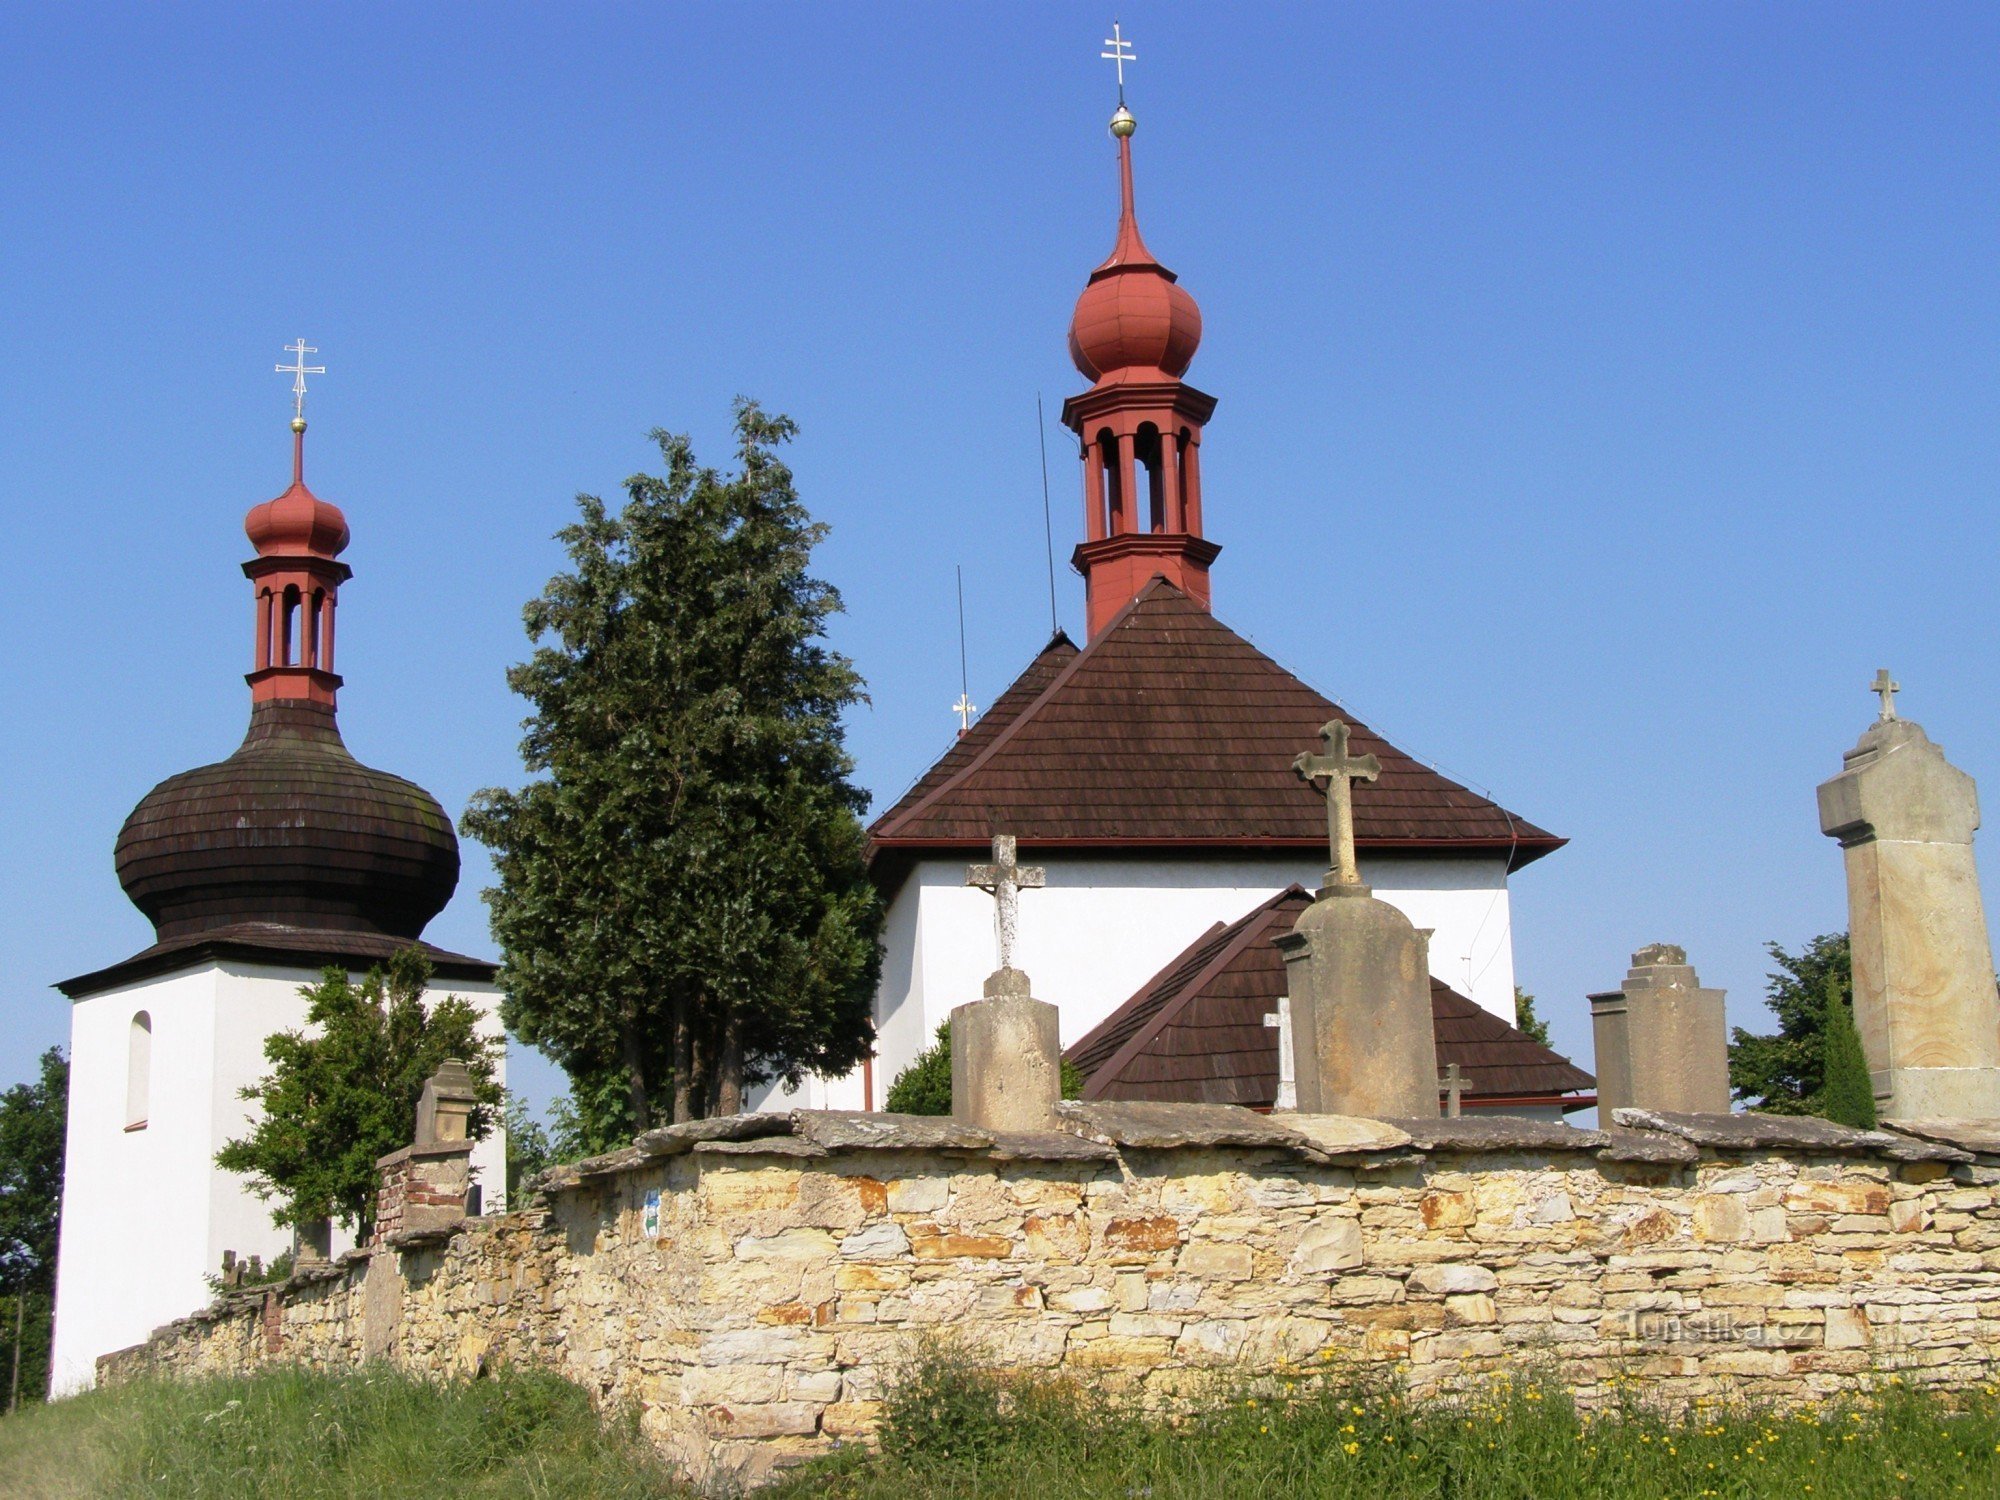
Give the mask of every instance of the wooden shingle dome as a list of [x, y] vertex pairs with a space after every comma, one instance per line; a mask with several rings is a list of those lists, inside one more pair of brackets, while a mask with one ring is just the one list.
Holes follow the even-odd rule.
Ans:
[[248, 733], [236, 752], [221, 762], [177, 774], [155, 787], [128, 816], [116, 843], [119, 882], [164, 940], [249, 922], [378, 934], [413, 940], [452, 897], [461, 861], [450, 821], [431, 794], [404, 778], [360, 765], [343, 744], [331, 706], [301, 700], [256, 702]]

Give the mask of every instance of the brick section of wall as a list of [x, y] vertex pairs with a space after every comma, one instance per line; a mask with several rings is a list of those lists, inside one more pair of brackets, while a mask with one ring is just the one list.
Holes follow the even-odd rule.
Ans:
[[[1000, 1365], [1088, 1374], [1170, 1401], [1190, 1368], [1270, 1370], [1333, 1359], [1393, 1367], [1418, 1395], [1542, 1363], [1591, 1402], [1610, 1396], [1609, 1376], [1637, 1375], [1669, 1402], [1726, 1395], [1791, 1402], [1851, 1387], [1886, 1368], [1923, 1383], [1967, 1384], [1994, 1376], [2000, 1329], [2000, 1156], [1944, 1161], [1804, 1150], [1687, 1151], [1683, 1162], [1610, 1160], [1588, 1153], [1400, 1151], [1336, 1162], [1247, 1147], [1125, 1148], [1100, 1160], [1026, 1160], [937, 1149], [826, 1149], [783, 1138], [708, 1143], [669, 1158], [628, 1151], [569, 1178], [528, 1211], [466, 1224], [444, 1241], [352, 1257], [288, 1286], [282, 1298], [283, 1357], [337, 1368], [361, 1361], [371, 1277], [386, 1357], [432, 1372], [467, 1371], [493, 1359], [552, 1366], [593, 1390], [609, 1407], [638, 1410], [643, 1429], [693, 1477], [754, 1479], [774, 1465], [871, 1433], [883, 1384], [915, 1334], [958, 1330]], [[103, 1372], [244, 1370], [274, 1356], [256, 1304], [240, 1296], [158, 1332], [150, 1344], [107, 1361]]]
[[427, 1233], [456, 1225], [463, 1218], [471, 1179], [471, 1141], [408, 1146], [377, 1160], [379, 1179], [375, 1232], [377, 1240], [392, 1240], [406, 1233]]

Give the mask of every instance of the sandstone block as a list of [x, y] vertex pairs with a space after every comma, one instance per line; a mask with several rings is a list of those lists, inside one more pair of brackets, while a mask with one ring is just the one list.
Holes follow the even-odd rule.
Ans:
[[1454, 1327], [1495, 1323], [1499, 1318], [1493, 1298], [1483, 1292], [1449, 1296], [1445, 1300], [1446, 1327]]
[[1749, 1215], [1740, 1198], [1734, 1195], [1706, 1195], [1694, 1199], [1693, 1226], [1697, 1239], [1713, 1242], [1734, 1242], [1748, 1239], [1750, 1232]]
[[1250, 1278], [1252, 1271], [1252, 1252], [1247, 1245], [1198, 1241], [1188, 1245], [1181, 1253], [1178, 1267], [1184, 1274], [1222, 1281], [1244, 1281]]
[[1431, 1295], [1455, 1295], [1471, 1293], [1490, 1293], [1498, 1288], [1498, 1279], [1492, 1271], [1484, 1266], [1469, 1264], [1441, 1264], [1420, 1267], [1411, 1272], [1406, 1284], [1410, 1292]]
[[871, 1224], [848, 1235], [840, 1242], [841, 1257], [862, 1260], [892, 1260], [910, 1251], [910, 1240], [902, 1226], [891, 1220]]
[[934, 1214], [945, 1209], [950, 1193], [950, 1179], [942, 1173], [896, 1180], [887, 1183], [886, 1206], [889, 1212], [897, 1214]]
[[817, 1407], [801, 1402], [771, 1402], [760, 1404], [719, 1405], [710, 1407], [707, 1414], [710, 1433], [719, 1438], [755, 1438], [812, 1434], [818, 1430], [819, 1412]]
[[1322, 1275], [1361, 1266], [1366, 1258], [1360, 1221], [1350, 1218], [1320, 1219], [1306, 1229], [1291, 1260], [1291, 1268], [1296, 1275]]

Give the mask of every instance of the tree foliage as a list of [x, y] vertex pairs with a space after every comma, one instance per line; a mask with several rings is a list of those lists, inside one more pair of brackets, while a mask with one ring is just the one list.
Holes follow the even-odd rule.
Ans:
[[60, 1048], [50, 1048], [40, 1056], [36, 1081], [17, 1084], [0, 1094], [0, 1291], [53, 1292], [65, 1150], [69, 1064]]
[[1740, 1027], [1734, 1029], [1729, 1061], [1731, 1083], [1736, 1098], [1770, 1114], [1824, 1114], [1827, 1078], [1826, 1027], [1830, 999], [1836, 999], [1851, 1020], [1852, 980], [1848, 934], [1830, 933], [1813, 938], [1795, 955], [1773, 942], [1766, 945], [1777, 966], [1767, 982], [1767, 1000], [1780, 1028], [1775, 1035], [1755, 1035]]
[[493, 850], [499, 884], [485, 892], [503, 959], [507, 1025], [566, 1069], [589, 1146], [606, 1148], [655, 1123], [739, 1110], [749, 1083], [852, 1068], [872, 1045], [871, 1000], [879, 968], [880, 901], [864, 870], [863, 793], [853, 784], [839, 716], [865, 696], [851, 663], [821, 643], [839, 594], [807, 571], [824, 527], [811, 521], [776, 450], [796, 432], [793, 422], [737, 403], [738, 471], [699, 467], [686, 438], [655, 431], [666, 473], [634, 475], [616, 515], [597, 496], [579, 496], [580, 519], [558, 534], [571, 564], [523, 612], [534, 653], [509, 673], [509, 685], [533, 705], [521, 753], [534, 779], [518, 791], [491, 788], [475, 795], [462, 828]]
[[1515, 990], [1516, 1006], [1515, 1028], [1543, 1047], [1551, 1046], [1549, 1024], [1537, 1014], [1535, 996], [1516, 986]]
[[40, 1400], [47, 1388], [58, 1236], [65, 1153], [69, 1064], [60, 1048], [50, 1048], [39, 1057], [36, 1080], [15, 1085], [0, 1094], [0, 1349], [6, 1353], [0, 1365], [0, 1402], [13, 1390], [18, 1360], [18, 1387], [22, 1400]]
[[418, 1100], [425, 1082], [447, 1058], [464, 1060], [476, 1081], [478, 1100], [469, 1123], [472, 1139], [484, 1138], [498, 1115], [503, 1093], [493, 1078], [498, 1043], [478, 1034], [479, 1012], [460, 996], [425, 1002], [431, 967], [420, 950], [410, 947], [367, 973], [358, 984], [339, 968], [326, 968], [318, 985], [301, 988], [309, 1006], [305, 1029], [272, 1034], [263, 1047], [272, 1072], [240, 1095], [261, 1105], [261, 1116], [247, 1137], [227, 1143], [215, 1158], [221, 1168], [247, 1176], [258, 1195], [274, 1203], [273, 1222], [300, 1228], [328, 1218], [361, 1232], [374, 1221], [378, 1158], [411, 1143]]
[[524, 1183], [551, 1167], [584, 1158], [592, 1153], [579, 1115], [569, 1095], [558, 1095], [550, 1104], [546, 1123], [535, 1118], [522, 1097], [509, 1093], [503, 1110], [506, 1130], [508, 1202], [514, 1203]]
[[[885, 1103], [889, 1112], [920, 1115], [949, 1116], [952, 1110], [951, 1059], [951, 1024], [947, 1021], [938, 1026], [933, 1043], [922, 1051], [892, 1082]], [[1080, 1070], [1065, 1057], [1060, 1064], [1061, 1094], [1064, 1099], [1080, 1099], [1085, 1081]]]
[[1849, 997], [1843, 994], [1831, 974], [1822, 978], [1823, 1080], [1815, 1112], [1834, 1122], [1858, 1129], [1873, 1130], [1878, 1123], [1874, 1089]]

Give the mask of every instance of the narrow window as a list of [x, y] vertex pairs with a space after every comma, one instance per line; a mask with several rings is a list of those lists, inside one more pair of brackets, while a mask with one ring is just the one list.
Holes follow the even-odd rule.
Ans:
[[286, 666], [295, 666], [299, 664], [300, 635], [300, 594], [296, 586], [288, 586], [283, 594], [281, 643], [282, 653], [279, 664]]
[[148, 1123], [152, 1034], [150, 1015], [142, 1010], [134, 1016], [130, 1026], [128, 1042], [128, 1076], [125, 1130], [130, 1131], [144, 1129]]
[[1098, 440], [1105, 477], [1106, 521], [1106, 536], [1116, 535], [1124, 530], [1123, 466], [1120, 460], [1118, 440], [1108, 428], [1100, 431]]
[[1158, 427], [1148, 423], [1140, 425], [1135, 440], [1135, 462], [1143, 471], [1143, 481], [1147, 507], [1146, 524], [1149, 532], [1160, 533], [1166, 529], [1164, 501], [1161, 436]]

